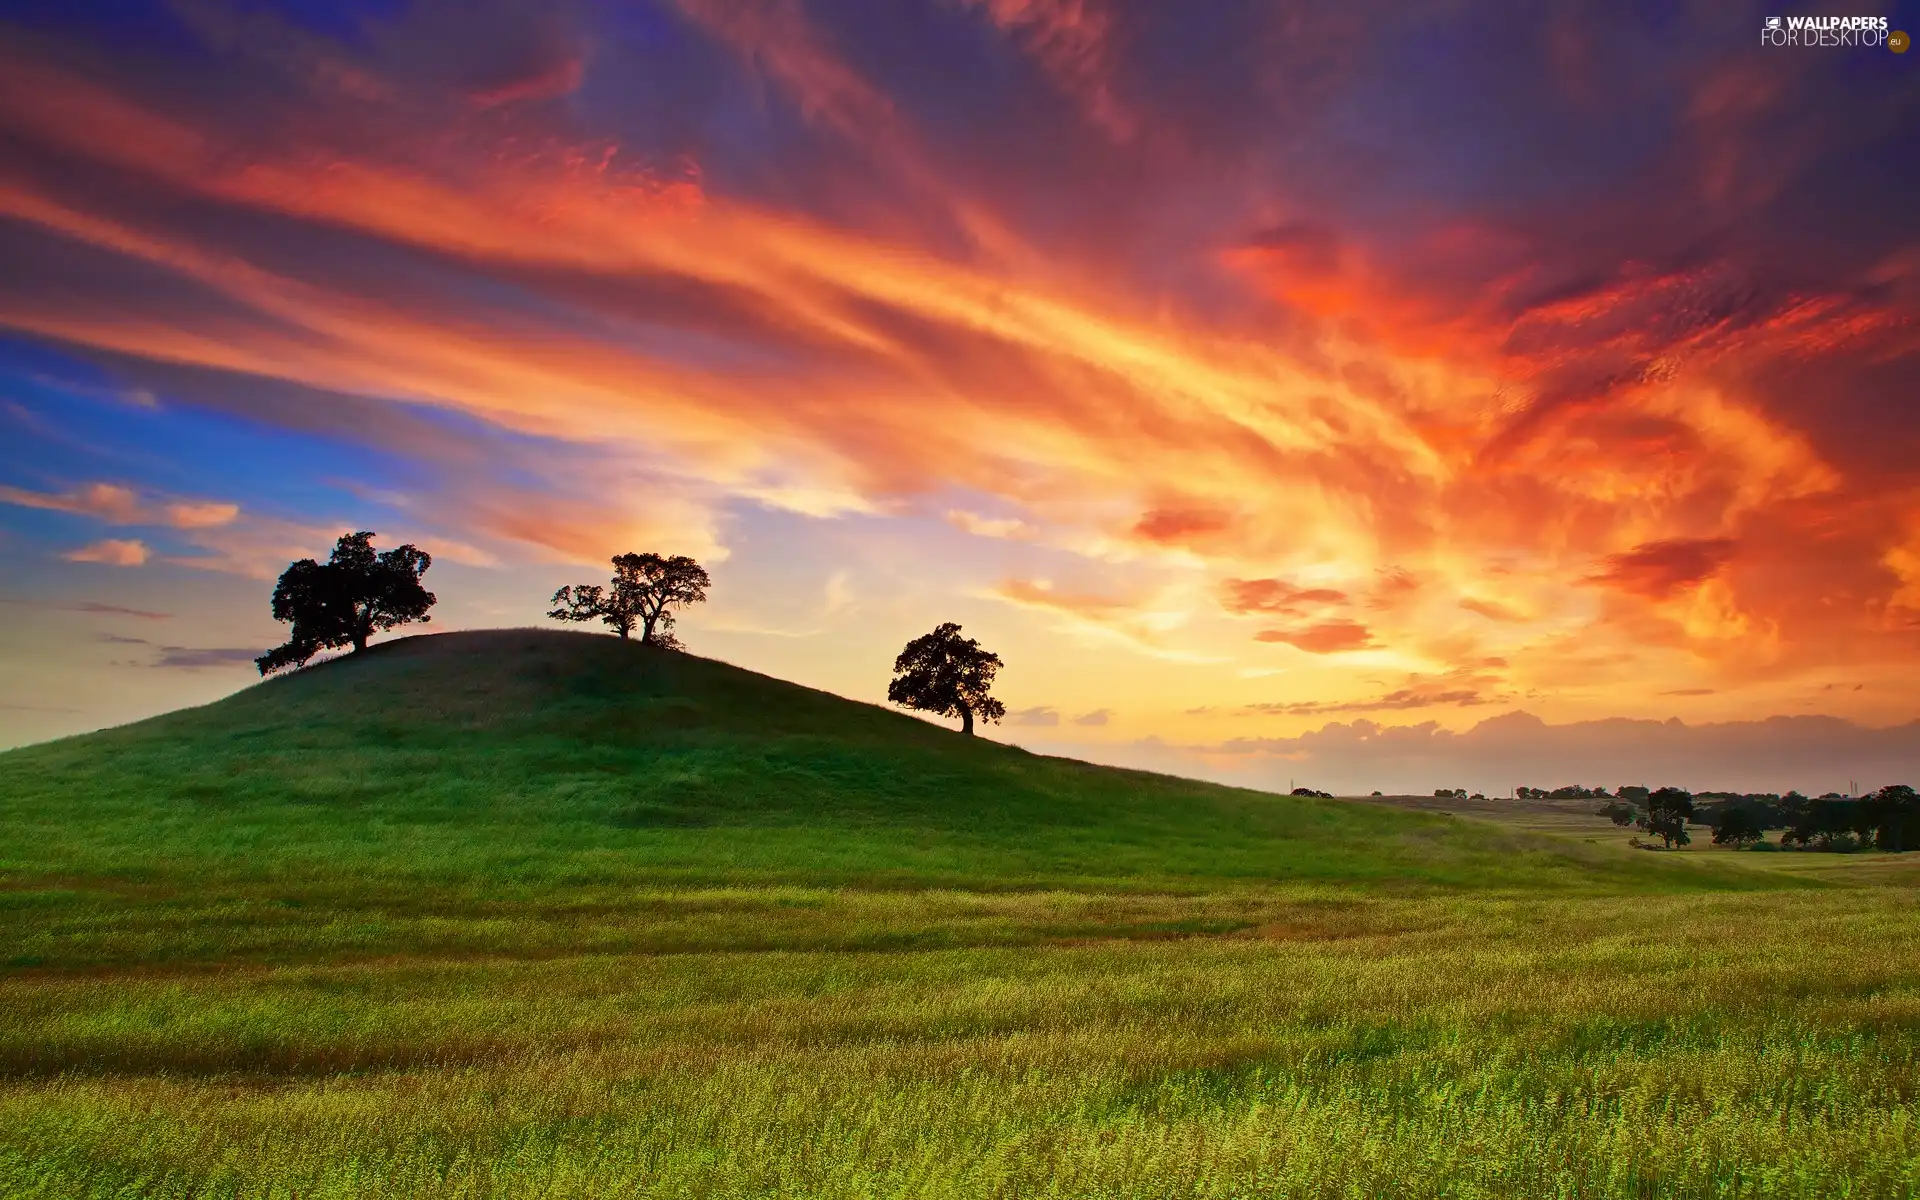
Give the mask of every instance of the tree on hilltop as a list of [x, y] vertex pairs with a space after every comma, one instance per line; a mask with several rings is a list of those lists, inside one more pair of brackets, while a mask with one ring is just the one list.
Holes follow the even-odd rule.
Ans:
[[961, 627], [950, 621], [909, 642], [894, 662], [895, 677], [888, 686], [889, 702], [942, 716], [961, 718], [963, 734], [973, 735], [975, 718], [998, 722], [1006, 713], [1004, 704], [988, 694], [1002, 662], [998, 655], [983, 649], [975, 639], [960, 637]]
[[327, 563], [322, 564], [310, 558], [293, 562], [280, 576], [271, 599], [274, 619], [293, 624], [288, 643], [254, 659], [261, 675], [305, 663], [322, 650], [350, 646], [355, 653], [365, 649], [372, 635], [405, 623], [427, 622], [436, 597], [419, 583], [431, 563], [430, 555], [410, 544], [377, 553], [371, 543], [376, 533], [362, 531], [340, 537]]
[[586, 584], [561, 587], [552, 597], [553, 610], [547, 615], [556, 620], [583, 622], [598, 619], [614, 629], [624, 641], [639, 627], [643, 644], [680, 649], [680, 644], [671, 632], [676, 619], [672, 607], [704, 602], [711, 580], [707, 572], [691, 557], [628, 552], [611, 558], [614, 573], [608, 587]]

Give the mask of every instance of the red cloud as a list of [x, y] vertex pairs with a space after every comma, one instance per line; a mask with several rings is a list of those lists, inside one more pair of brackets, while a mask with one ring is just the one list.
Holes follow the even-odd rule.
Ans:
[[1348, 598], [1345, 592], [1327, 588], [1303, 588], [1279, 579], [1226, 579], [1223, 584], [1222, 604], [1230, 613], [1245, 614], [1258, 612], [1298, 615], [1304, 606], [1345, 604]]
[[571, 94], [579, 88], [584, 78], [584, 63], [579, 56], [566, 56], [550, 62], [530, 64], [523, 69], [478, 82], [468, 89], [467, 96], [475, 105], [485, 107], [522, 100], [549, 99]]
[[1216, 534], [1227, 529], [1231, 521], [1230, 514], [1219, 510], [1204, 508], [1163, 508], [1148, 511], [1133, 528], [1137, 535], [1154, 543], [1167, 544], [1185, 541], [1194, 537]]
[[1273, 629], [1263, 631], [1255, 635], [1256, 641], [1284, 643], [1310, 653], [1324, 654], [1368, 648], [1372, 645], [1370, 630], [1365, 626], [1349, 620], [1338, 620], [1320, 623], [1297, 630]]
[[1602, 583], [1630, 593], [1656, 599], [1663, 598], [1683, 588], [1697, 584], [1717, 573], [1732, 557], [1735, 547], [1733, 539], [1673, 539], [1644, 543], [1629, 552], [1608, 556], [1606, 570], [1588, 577], [1589, 582]]
[[[1782, 672], [1813, 663], [1911, 664], [1915, 649], [1899, 598], [1920, 595], [1907, 379], [1920, 257], [1881, 236], [1807, 253], [1821, 268], [1786, 285], [1734, 239], [1702, 239], [1686, 197], [1649, 213], [1638, 178], [1546, 214], [1509, 208], [1417, 211], [1373, 228], [1328, 179], [1306, 194], [1243, 196], [1198, 153], [1168, 171], [1152, 80], [1112, 78], [1126, 23], [1122, 6], [1057, 0], [977, 0], [1078, 98], [1134, 92], [1155, 123], [1116, 190], [1095, 146], [1063, 157], [1017, 122], [979, 131], [981, 156], [941, 160], [945, 123], [926, 126], [839, 53], [857, 30], [827, 28], [833, 6], [680, 0], [691, 38], [703, 30], [796, 109], [809, 140], [842, 135], [863, 152], [854, 177], [807, 140], [770, 190], [731, 170], [703, 192], [696, 167], [649, 170], [599, 152], [618, 132], [554, 105], [475, 115], [458, 131], [397, 86], [375, 111], [317, 95], [297, 108], [233, 103], [192, 73], [113, 69], [111, 50], [79, 57], [0, 48], [0, 127], [18, 152], [0, 189], [0, 209], [33, 252], [23, 269], [0, 273], [0, 327], [114, 355], [347, 394], [449, 410], [487, 427], [659, 455], [686, 478], [690, 527], [708, 498], [807, 493], [886, 502], [954, 487], [1032, 517], [1033, 538], [1128, 531], [1140, 541], [1195, 549], [1219, 575], [1267, 561], [1319, 562], [1349, 580], [1383, 641], [1427, 648], [1461, 620], [1451, 601], [1500, 569], [1534, 575], [1527, 613], [1585, 612], [1565, 591], [1583, 580], [1646, 596], [1669, 595], [1722, 569], [1732, 544], [1686, 538], [1706, 513], [1743, 539], [1739, 575], [1684, 625], [1621, 604], [1556, 640], [1512, 620], [1498, 647], [1535, 681], [1606, 656], [1635, 704], [1674, 646], [1754, 647], [1753, 630], [1777, 631], [1777, 644], [1742, 670]], [[1321, 654], [1373, 645], [1373, 630], [1304, 607], [1341, 601], [1280, 580], [1228, 581], [1227, 611], [1275, 615], [1262, 638]], [[599, 561], [629, 523], [583, 507], [548, 515], [495, 494], [466, 511], [465, 528]], [[463, 82], [494, 103], [571, 87], [578, 67], [546, 52]], [[1176, 281], [1221, 246], [1259, 293], [1188, 295]], [[1130, 611], [1094, 597], [1023, 595], [1024, 602], [1121, 623]], [[168, 509], [170, 523], [203, 529], [231, 516], [227, 505]], [[51, 499], [111, 519], [125, 501], [106, 492]], [[710, 147], [664, 130], [659, 141], [695, 164]], [[1476, 634], [1446, 642], [1437, 659], [1478, 661]], [[258, 216], [275, 223], [271, 247], [246, 235]], [[1249, 210], [1285, 220], [1248, 239]], [[1068, 196], [1077, 219], [1033, 223]], [[1678, 260], [1662, 247], [1714, 245]]]

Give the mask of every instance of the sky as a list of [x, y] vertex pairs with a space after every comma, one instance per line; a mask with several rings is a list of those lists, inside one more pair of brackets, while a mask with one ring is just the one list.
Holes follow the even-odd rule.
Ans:
[[[1156, 3], [1149, 0], [173, 0], [10, 0], [0, 8], [0, 746], [58, 737], [217, 698], [253, 681], [252, 656], [284, 639], [267, 603], [277, 572], [357, 528], [430, 551], [435, 630], [540, 623], [555, 587], [604, 579], [608, 557], [631, 549], [695, 555], [715, 586], [678, 629], [691, 651], [877, 703], [903, 642], [946, 620], [1001, 654], [1008, 720], [987, 733], [1034, 749], [1274, 787], [1411, 790], [1637, 782], [1820, 792], [1920, 778], [1920, 57], [1879, 46], [1766, 46], [1760, 31], [1777, 9], [1738, 3]], [[1920, 31], [1920, 3], [1870, 10]]]

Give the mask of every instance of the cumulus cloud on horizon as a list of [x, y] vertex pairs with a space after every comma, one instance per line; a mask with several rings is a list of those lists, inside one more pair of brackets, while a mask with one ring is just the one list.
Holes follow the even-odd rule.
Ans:
[[1461, 787], [1506, 796], [1516, 787], [1675, 785], [1697, 790], [1845, 792], [1851, 782], [1865, 791], [1898, 781], [1920, 786], [1920, 720], [1878, 729], [1829, 716], [1777, 716], [1755, 721], [1690, 724], [1681, 721], [1619, 718], [1552, 725], [1517, 709], [1456, 734], [1431, 721], [1409, 726], [1382, 725], [1371, 720], [1336, 721], [1293, 738], [1238, 738], [1208, 745], [1186, 745], [1147, 739], [1100, 750], [1108, 761], [1275, 790], [1293, 781], [1342, 794], [1429, 794], [1438, 787]]

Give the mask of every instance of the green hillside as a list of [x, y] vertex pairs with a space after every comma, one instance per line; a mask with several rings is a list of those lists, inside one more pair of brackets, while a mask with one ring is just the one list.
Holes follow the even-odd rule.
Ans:
[[586, 634], [516, 629], [407, 638], [265, 683], [206, 707], [5, 755], [0, 817], [10, 834], [0, 870], [17, 873], [72, 872], [129, 880], [350, 881], [355, 888], [790, 883], [801, 885], [1194, 888], [1229, 881], [1271, 883], [1352, 882], [1384, 887], [1693, 886], [1699, 880], [1615, 855], [1576, 857], [1576, 844], [1500, 834], [1483, 825], [1344, 802], [1285, 797], [1039, 756], [713, 661]]
[[588, 635], [505, 630], [396, 640], [188, 712], [0, 755], [0, 1197], [1103, 1197], [1892, 1196], [1920, 1194], [1920, 957], [1912, 954], [1913, 891], [1749, 870], [1746, 854], [1631, 852], [1609, 824], [1562, 836], [1352, 802], [1283, 797], [1033, 755], [721, 664]]

